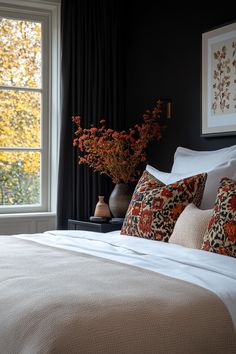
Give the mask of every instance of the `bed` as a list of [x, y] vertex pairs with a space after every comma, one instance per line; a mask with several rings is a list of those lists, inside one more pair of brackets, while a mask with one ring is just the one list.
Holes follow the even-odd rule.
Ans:
[[81, 231], [52, 231], [41, 234], [8, 236], [0, 236], [1, 261], [0, 286], [0, 311], [1, 315], [0, 334], [0, 354], [8, 354], [91, 353], [110, 353], [203, 354], [236, 354], [236, 262], [234, 258], [163, 242], [159, 242], [123, 235], [118, 231], [105, 234]]
[[134, 192], [121, 230], [104, 234], [84, 231], [49, 231], [41, 234], [6, 236], [0, 236], [0, 266], [0, 354], [147, 354], [236, 354], [236, 183], [235, 179], [236, 163], [236, 146], [211, 152], [198, 152], [182, 148], [177, 148], [171, 173], [165, 173], [148, 166], [138, 182]]

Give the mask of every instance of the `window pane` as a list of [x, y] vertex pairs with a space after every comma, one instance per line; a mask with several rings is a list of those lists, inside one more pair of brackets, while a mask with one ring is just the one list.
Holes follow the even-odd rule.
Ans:
[[40, 108], [41, 94], [37, 92], [22, 91], [14, 90], [0, 90], [0, 147], [40, 147]]
[[32, 152], [4, 151], [0, 151], [0, 205], [17, 205], [40, 204], [40, 152]]
[[0, 85], [30, 87], [41, 87], [41, 81], [40, 77], [41, 71], [41, 23], [12, 19], [0, 18]]

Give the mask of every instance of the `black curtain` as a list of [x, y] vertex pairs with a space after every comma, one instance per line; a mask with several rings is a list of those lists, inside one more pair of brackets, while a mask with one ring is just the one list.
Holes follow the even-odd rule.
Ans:
[[61, 47], [62, 51], [61, 60], [62, 90], [61, 98], [62, 102], [61, 113], [61, 131], [59, 165], [57, 223], [59, 229], [66, 229], [68, 218], [86, 220], [93, 214], [95, 206], [98, 200], [98, 195], [105, 195], [106, 202], [113, 187], [109, 178], [99, 175], [84, 165], [78, 165], [78, 154], [72, 143], [74, 136], [74, 129], [71, 118], [72, 115], [80, 115], [82, 119], [82, 127], [89, 128], [91, 123], [97, 125], [102, 118], [106, 120], [107, 126], [116, 129], [121, 129], [125, 126], [124, 117], [124, 65], [123, 60], [124, 52], [122, 48], [123, 44], [123, 28], [122, 23], [123, 5], [122, 1], [90, 0], [62, 0], [61, 25]]

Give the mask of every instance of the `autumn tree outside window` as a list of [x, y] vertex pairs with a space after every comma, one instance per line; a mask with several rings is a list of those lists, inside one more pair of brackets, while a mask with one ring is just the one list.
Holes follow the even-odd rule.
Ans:
[[50, 110], [52, 97], [49, 79], [51, 75], [50, 34], [50, 15], [44, 15], [42, 10], [33, 12], [31, 8], [16, 11], [15, 4], [11, 11], [7, 8], [2, 11], [0, 2], [0, 212], [50, 211], [50, 163], [49, 152], [51, 135], [50, 134], [52, 121], [51, 119], [52, 111]]

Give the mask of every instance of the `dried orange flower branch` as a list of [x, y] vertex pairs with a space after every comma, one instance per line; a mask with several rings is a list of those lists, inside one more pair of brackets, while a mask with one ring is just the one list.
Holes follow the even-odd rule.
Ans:
[[114, 183], [126, 183], [134, 181], [139, 178], [141, 171], [139, 168], [140, 163], [147, 161], [146, 149], [149, 142], [155, 139], [161, 139], [161, 126], [158, 121], [160, 117], [161, 109], [161, 102], [159, 99], [152, 110], [147, 110], [143, 116], [143, 123], [137, 124], [132, 128], [130, 128], [128, 133], [125, 131], [118, 131], [105, 127], [105, 120], [101, 120], [99, 128], [93, 126], [89, 129], [83, 129], [81, 126], [81, 116], [74, 116], [72, 121], [76, 124], [77, 128], [75, 133], [76, 137], [73, 141], [73, 145], [79, 148], [79, 163], [87, 165], [97, 171], [110, 177]]

